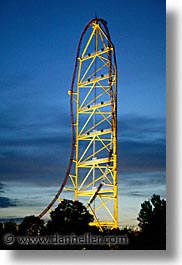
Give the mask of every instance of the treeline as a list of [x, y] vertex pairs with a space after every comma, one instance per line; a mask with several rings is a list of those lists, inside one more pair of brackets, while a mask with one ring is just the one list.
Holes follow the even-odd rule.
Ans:
[[[140, 211], [137, 218], [140, 231], [136, 231], [127, 228], [121, 229], [112, 229], [104, 228], [102, 232], [98, 227], [89, 225], [89, 223], [93, 221], [93, 217], [82, 203], [78, 201], [67, 200], [65, 199], [59, 204], [55, 210], [50, 213], [50, 220], [46, 223], [41, 219], [35, 216], [26, 216], [19, 225], [13, 221], [9, 221], [5, 223], [0, 223], [0, 249], [113, 249], [118, 250], [131, 249], [153, 249], [151, 250], [159, 249], [166, 250], [166, 201], [159, 196], [154, 194], [151, 199], [142, 203]], [[26, 240], [23, 245], [18, 242], [17, 238], [27, 237], [34, 240], [34, 238], [43, 237], [46, 239], [56, 234], [64, 236], [72, 235], [79, 236], [84, 235], [89, 233], [94, 236], [109, 237], [124, 237], [128, 239], [127, 244], [116, 243], [112, 244], [111, 243], [95, 244], [55, 244], [47, 243], [42, 244], [39, 242], [33, 244]]]

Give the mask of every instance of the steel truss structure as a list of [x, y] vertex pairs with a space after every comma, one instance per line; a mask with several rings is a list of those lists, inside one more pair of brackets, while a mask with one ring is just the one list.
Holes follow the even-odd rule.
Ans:
[[72, 124], [72, 150], [67, 172], [63, 182], [57, 193], [52, 201], [48, 206], [38, 217], [42, 217], [53, 205], [59, 198], [63, 190], [74, 192], [74, 200], [79, 200], [84, 202], [90, 210], [96, 220], [90, 225], [95, 225], [99, 226], [101, 230], [105, 226], [113, 228], [118, 228], [118, 192], [117, 169], [117, 71], [115, 49], [110, 37], [106, 21], [100, 18], [93, 18], [86, 26], [82, 33], [78, 46], [74, 71], [71, 88], [68, 92], [70, 95], [70, 104]]

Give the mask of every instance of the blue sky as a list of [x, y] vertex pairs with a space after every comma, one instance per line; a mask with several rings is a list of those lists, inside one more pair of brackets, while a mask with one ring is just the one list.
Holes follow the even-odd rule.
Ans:
[[40, 212], [52, 198], [64, 176], [71, 148], [71, 132], [69, 108], [69, 97], [67, 92], [70, 88], [76, 51], [80, 35], [86, 23], [96, 15], [107, 21], [113, 43], [115, 44], [118, 69], [118, 133], [119, 165], [119, 219], [121, 225], [132, 224], [137, 224], [136, 219], [141, 203], [155, 193], [165, 197], [165, 128], [166, 103], [165, 98], [165, 71], [166, 67], [165, 48], [165, 1], [161, 0], [124, 1], [120, 0], [106, 1], [102, 0], [98, 1], [62, 1], [38, 0], [20, 1], [5, 0], [0, 2], [0, 33], [1, 37], [0, 48], [1, 57], [0, 64], [0, 183], [0, 218], [19, 217]]

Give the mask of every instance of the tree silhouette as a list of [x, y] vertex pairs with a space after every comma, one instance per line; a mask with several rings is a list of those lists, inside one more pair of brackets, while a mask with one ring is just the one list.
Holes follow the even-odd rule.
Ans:
[[17, 231], [17, 226], [16, 222], [9, 220], [11, 221], [6, 222], [4, 225], [4, 231], [5, 235], [6, 233], [10, 233], [16, 235]]
[[139, 224], [138, 224], [141, 229], [142, 233], [143, 244], [146, 248], [157, 249], [165, 249], [166, 247], [166, 202], [163, 198], [162, 200], [159, 195], [154, 194], [149, 201], [143, 201], [145, 202], [141, 204], [141, 209], [138, 216], [137, 220], [139, 221]]
[[93, 221], [93, 217], [82, 203], [78, 201], [75, 201], [64, 199], [57, 207], [55, 210], [50, 213], [51, 220], [49, 222], [48, 220], [47, 228], [49, 232], [49, 233], [54, 234], [52, 233], [58, 232], [61, 234], [65, 234], [76, 233], [80, 234], [88, 231], [89, 229], [89, 223]]
[[[0, 245], [1, 246], [2, 246], [3, 242], [4, 226], [3, 223], [0, 222]], [[1, 247], [0, 246], [0, 249], [1, 249]]]
[[38, 217], [36, 217], [33, 215], [31, 216], [26, 216], [22, 222], [19, 226], [19, 234], [22, 235], [36, 236], [37, 235], [44, 235], [45, 233], [45, 229], [46, 229], [44, 225], [44, 221]]
[[3, 223], [0, 222], [0, 235], [3, 235], [4, 231], [4, 227]]

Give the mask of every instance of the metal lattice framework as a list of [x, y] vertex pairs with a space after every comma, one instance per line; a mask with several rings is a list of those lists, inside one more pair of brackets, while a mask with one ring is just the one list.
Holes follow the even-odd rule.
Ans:
[[114, 228], [118, 228], [118, 194], [117, 171], [117, 71], [115, 51], [113, 43], [112, 44], [106, 22], [100, 18], [93, 18], [86, 26], [82, 33], [78, 46], [76, 59], [71, 89], [69, 90], [72, 125], [72, 150], [67, 172], [63, 182], [55, 197], [45, 210], [38, 217], [42, 217], [53, 205], [59, 198], [63, 190], [74, 192], [74, 200], [79, 200], [84, 202], [90, 210], [96, 220], [90, 225], [96, 225], [100, 227], [107, 226]]

